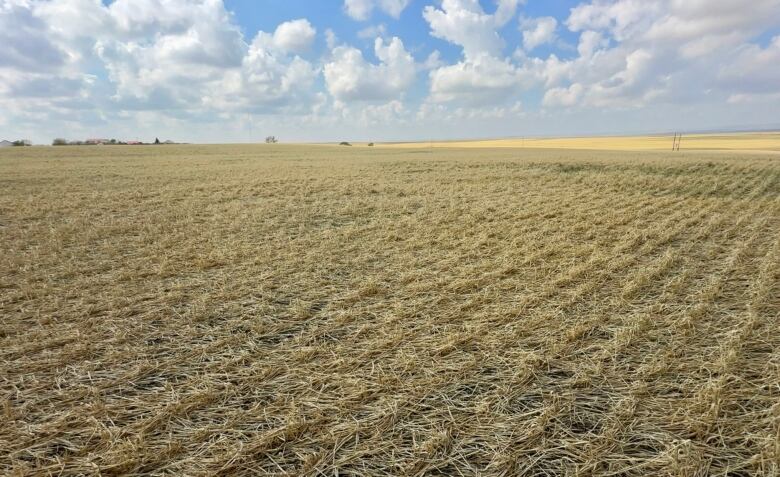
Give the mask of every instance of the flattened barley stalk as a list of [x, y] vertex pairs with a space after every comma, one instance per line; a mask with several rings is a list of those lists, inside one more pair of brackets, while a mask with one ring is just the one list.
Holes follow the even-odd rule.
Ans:
[[[386, 475], [440, 473], [450, 475], [633, 475], [718, 473], [726, 469], [763, 475], [777, 473], [779, 406], [772, 407], [770, 385], [778, 376], [775, 335], [769, 332], [776, 309], [776, 252], [765, 254], [776, 228], [777, 164], [764, 158], [734, 160], [718, 156], [586, 153], [438, 150], [425, 157], [385, 156], [377, 148], [368, 162], [359, 151], [303, 149], [271, 159], [240, 148], [222, 153], [226, 162], [187, 148], [188, 158], [105, 160], [86, 157], [43, 189], [31, 162], [15, 165], [24, 189], [12, 183], [0, 196], [12, 226], [0, 230], [15, 252], [12, 260], [0, 261], [1, 283], [10, 298], [0, 304], [4, 316], [0, 368], [4, 425], [0, 441], [15, 443], [0, 455], [0, 473], [163, 473], [197, 475]], [[680, 322], [715, 281], [722, 292], [686, 335]], [[81, 175], [97, 169], [117, 172], [103, 183], [87, 183]], [[704, 370], [731, 376], [721, 382], [704, 374]], [[733, 261], [734, 246], [747, 242]], [[100, 279], [78, 279], [85, 272]]]

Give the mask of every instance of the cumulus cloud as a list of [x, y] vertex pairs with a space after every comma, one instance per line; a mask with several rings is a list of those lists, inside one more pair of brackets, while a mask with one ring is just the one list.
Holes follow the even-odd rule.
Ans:
[[515, 0], [500, 0], [494, 13], [489, 14], [484, 11], [477, 0], [442, 0], [441, 9], [431, 6], [425, 7], [423, 15], [430, 27], [431, 35], [460, 46], [463, 52], [463, 60], [453, 65], [443, 65], [430, 71], [430, 101], [435, 103], [448, 102], [457, 102], [468, 105], [482, 103], [494, 103], [504, 100], [519, 88], [521, 73], [509, 59], [502, 58], [501, 52], [504, 43], [497, 30], [510, 21], [515, 14], [519, 2]]
[[[252, 111], [257, 113], [272, 111], [282, 108], [289, 112], [306, 112], [313, 96], [312, 86], [318, 74], [318, 70], [309, 62], [299, 57], [279, 53], [273, 49], [279, 47], [276, 34], [271, 38], [261, 33], [256, 36], [242, 62], [241, 68], [223, 77], [218, 88], [221, 94], [208, 97], [209, 105], [218, 110], [229, 110]], [[290, 50], [290, 46], [285, 46], [285, 50]]]
[[[8, 97], [50, 98], [49, 108], [66, 103], [56, 98], [86, 98], [94, 95], [92, 104], [120, 114], [124, 111], [163, 111], [180, 116], [184, 110], [195, 116], [211, 111], [224, 113], [234, 111], [276, 112], [280, 110], [305, 112], [307, 100], [315, 94], [313, 83], [320, 70], [299, 56], [310, 48], [317, 32], [306, 18], [281, 23], [272, 33], [258, 32], [249, 44], [221, 0], [117, 0], [105, 6], [100, 0], [20, 0], [0, 5], [0, 40], [8, 35], [7, 47], [0, 54], [0, 77], [4, 85], [0, 93]], [[96, 62], [107, 72], [107, 82], [82, 72]]]
[[470, 105], [500, 102], [520, 86], [520, 72], [507, 60], [503, 60], [487, 55], [481, 55], [469, 61], [458, 63], [454, 65], [437, 68], [430, 73], [431, 89], [431, 101], [439, 102], [459, 101]]
[[326, 44], [329, 50], [333, 50], [336, 46], [338, 42], [338, 38], [336, 34], [332, 29], [329, 28], [325, 30], [325, 34]]
[[579, 42], [577, 48], [580, 57], [587, 58], [591, 58], [597, 50], [605, 48], [609, 45], [609, 43], [600, 32], [585, 30], [580, 35]]
[[[109, 7], [110, 18], [123, 34], [112, 36], [101, 36], [95, 43], [95, 51], [109, 73], [109, 78], [117, 89], [112, 98], [119, 106], [132, 109], [196, 109], [205, 105], [211, 97], [222, 92], [216, 87], [230, 71], [240, 68], [248, 48], [238, 27], [230, 21], [230, 16], [221, 2], [188, 0], [139, 0], [136, 10], [127, 0], [118, 0]], [[177, 15], [175, 6], [183, 10]]]
[[408, 6], [410, 0], [344, 0], [344, 11], [352, 18], [361, 21], [366, 20], [370, 17], [373, 10], [378, 9], [395, 18], [399, 18], [404, 9]]
[[[79, 122], [85, 130], [96, 125], [135, 121], [137, 129], [151, 122], [215, 121], [257, 115], [276, 119], [294, 129], [297, 120], [318, 125], [316, 117], [341, 116], [340, 127], [350, 124], [407, 123], [417, 111], [417, 121], [518, 117], [520, 100], [529, 96], [531, 108], [541, 101], [543, 114], [554, 114], [554, 108], [567, 108], [569, 116], [595, 111], [626, 111], [689, 103], [749, 111], [757, 105], [775, 105], [780, 97], [780, 36], [774, 37], [780, 16], [780, 0], [756, 0], [752, 2], [691, 0], [584, 0], [562, 18], [544, 17], [519, 20], [521, 42], [509, 45], [502, 34], [514, 19], [523, 0], [429, 0], [422, 10], [431, 45], [416, 39], [413, 49], [388, 33], [396, 28], [392, 18], [362, 25], [357, 38], [373, 41], [373, 53], [343, 43], [325, 24], [321, 36], [308, 19], [292, 19], [248, 37], [221, 0], [0, 0], [0, 124], [31, 128], [46, 121]], [[345, 14], [364, 21], [380, 14], [398, 19], [410, 0], [344, 0]], [[417, 78], [420, 71], [427, 71], [427, 96], [415, 105]], [[453, 59], [444, 48], [437, 52], [439, 39], [459, 47], [462, 55]], [[561, 38], [573, 37], [575, 44], [564, 49]], [[328, 47], [322, 55], [314, 45], [318, 40]], [[424, 55], [417, 64], [410, 51]]]
[[315, 38], [317, 32], [307, 19], [299, 19], [291, 21], [284, 22], [277, 27], [273, 35], [273, 42], [275, 46], [287, 52], [302, 53], [309, 49]]
[[[60, 31], [37, 10], [42, 4], [19, 0], [0, 2], [0, 41], [4, 45], [0, 50], [0, 116], [6, 116], [3, 122], [9, 122], [7, 115], [15, 113], [28, 117], [45, 117], [46, 113], [38, 114], [36, 109], [52, 112], [65, 102], [75, 105], [86, 98], [94, 81], [94, 76], [81, 70], [82, 55], [65, 40], [66, 31]], [[24, 98], [23, 108], [14, 100]]]
[[0, 41], [3, 46], [0, 50], [0, 68], [14, 69], [24, 71], [41, 71], [57, 69], [69, 61], [68, 53], [49, 37], [49, 27], [41, 18], [37, 17], [29, 6], [12, 2], [0, 3]]
[[375, 25], [369, 26], [360, 30], [357, 34], [358, 38], [365, 39], [373, 39], [379, 37], [385, 37], [387, 34], [387, 29], [384, 24]]
[[557, 88], [552, 88], [546, 91], [542, 101], [545, 106], [572, 106], [578, 102], [584, 90], [583, 85], [575, 83], [566, 88], [561, 87]]
[[373, 105], [368, 105], [361, 110], [361, 123], [369, 125], [378, 125], [385, 124], [389, 122], [403, 122], [407, 116], [408, 112], [402, 102], [398, 100], [393, 100], [383, 104]]
[[524, 20], [521, 24], [524, 48], [528, 51], [533, 50], [541, 45], [555, 41], [557, 37], [556, 33], [557, 25], [557, 20], [552, 17], [539, 17], [541, 18], [528, 19]]
[[494, 14], [486, 14], [477, 0], [442, 0], [441, 9], [427, 5], [423, 11], [423, 17], [428, 23], [431, 31], [431, 35], [462, 47], [465, 57], [469, 58], [483, 54], [498, 55], [505, 44], [496, 31], [508, 22], [514, 16], [519, 0], [501, 0]]
[[739, 49], [733, 60], [722, 66], [718, 73], [718, 85], [727, 91], [739, 90], [745, 95], [775, 94], [780, 93], [780, 36], [775, 36], [765, 49], [755, 45], [747, 45]]
[[[546, 105], [572, 106], [577, 104], [585, 106], [640, 107], [659, 101], [697, 100], [724, 85], [733, 93], [737, 90], [759, 89], [780, 91], [780, 87], [771, 72], [763, 78], [762, 73], [772, 71], [772, 45], [762, 50], [749, 40], [775, 23], [780, 13], [780, 2], [776, 0], [757, 0], [747, 8], [739, 2], [720, 2], [665, 0], [623, 0], [611, 1], [595, 0], [573, 7], [565, 23], [572, 32], [579, 32], [578, 57], [563, 62], [552, 55], [547, 61], [528, 60], [526, 64], [549, 89], [543, 98]], [[736, 70], [750, 71], [754, 64], [760, 73], [741, 75]], [[719, 65], [740, 65], [733, 68], [723, 68]]]
[[380, 63], [374, 64], [366, 61], [360, 50], [349, 46], [337, 46], [332, 53], [332, 59], [324, 65], [324, 75], [328, 90], [334, 98], [340, 101], [371, 101], [395, 99], [401, 96], [413, 82], [416, 74], [417, 67], [411, 54], [407, 52], [400, 38], [394, 37], [387, 43], [379, 37], [374, 41], [374, 52]]

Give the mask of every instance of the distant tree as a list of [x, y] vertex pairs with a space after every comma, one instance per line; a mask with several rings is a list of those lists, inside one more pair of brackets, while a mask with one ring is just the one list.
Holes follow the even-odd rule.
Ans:
[[110, 139], [109, 143], [113, 145], [117, 144], [117, 140], [115, 139]]
[[370, 147], [372, 147], [375, 145], [373, 144], [375, 143], [372, 142], [368, 143], [369, 148]]
[[68, 145], [68, 141], [65, 139], [61, 138], [57, 138], [53, 140], [52, 145], [55, 146], [61, 146]]
[[344, 141], [342, 142], [340, 142], [339, 145], [344, 146], [350, 146], [352, 145], [348, 142]]
[[274, 136], [268, 136], [265, 138], [265, 142], [268, 144], [273, 144], [278, 142], [278, 139]]
[[155, 138], [155, 140], [154, 144], [160, 144], [160, 142], [159, 138]]
[[12, 142], [12, 145], [15, 146], [19, 147], [20, 146], [31, 146], [32, 144], [30, 140], [26, 140], [22, 139], [23, 140], [16, 140]]

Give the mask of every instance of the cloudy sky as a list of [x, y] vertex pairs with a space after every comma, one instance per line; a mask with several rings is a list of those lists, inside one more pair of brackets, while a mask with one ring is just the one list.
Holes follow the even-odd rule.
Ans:
[[235, 0], [0, 0], [0, 136], [48, 143], [54, 138], [112, 137], [147, 140], [156, 137], [195, 142], [255, 142], [272, 133], [287, 141], [380, 140], [628, 133], [780, 127], [780, 0]]

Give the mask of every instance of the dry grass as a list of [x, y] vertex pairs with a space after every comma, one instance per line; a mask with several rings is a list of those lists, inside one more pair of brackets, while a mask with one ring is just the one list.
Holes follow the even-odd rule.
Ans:
[[780, 161], [769, 155], [440, 149], [434, 151], [266, 146], [4, 149], [0, 161], [0, 475], [153, 474], [188, 475], [754, 475], [777, 476], [780, 467]]
[[[518, 138], [485, 140], [382, 144], [377, 147], [410, 148], [432, 147], [485, 148], [520, 148], [614, 150], [626, 151], [639, 150], [671, 151], [673, 136], [669, 135], [640, 136], [586, 137], [552, 138]], [[681, 150], [723, 150], [780, 152], [780, 133], [759, 133], [701, 134], [684, 134], [680, 144]]]

